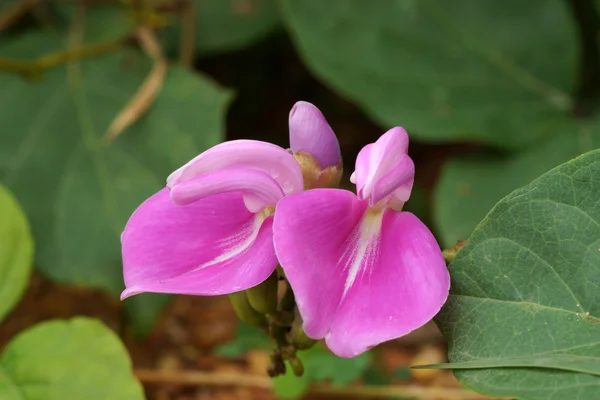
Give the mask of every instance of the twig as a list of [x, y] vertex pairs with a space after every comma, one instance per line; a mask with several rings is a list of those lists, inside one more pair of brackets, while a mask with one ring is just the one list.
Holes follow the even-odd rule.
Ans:
[[154, 64], [152, 69], [138, 90], [126, 105], [115, 118], [107, 130], [102, 139], [104, 145], [108, 145], [121, 133], [128, 127], [134, 123], [150, 108], [159, 92], [165, 79], [167, 71], [167, 61], [154, 34], [148, 27], [142, 26], [137, 30], [136, 34], [143, 49], [153, 59]]
[[112, 52], [122, 46], [122, 40], [112, 41], [96, 43], [88, 45], [74, 47], [44, 56], [31, 61], [17, 60], [6, 58], [0, 58], [0, 70], [5, 70], [25, 74], [31, 76], [39, 76], [43, 71], [72, 61], [99, 56]]
[[[348, 398], [363, 398], [367, 397], [380, 398], [410, 397], [425, 400], [431, 400], [441, 398], [449, 400], [487, 400], [492, 398], [462, 389], [450, 388], [433, 388], [414, 385], [404, 386], [360, 386], [338, 387], [320, 384], [313, 386], [310, 390], [309, 394], [337, 396]], [[272, 390], [273, 386], [271, 378], [261, 376], [234, 373], [189, 371], [161, 371], [141, 369], [136, 369], [134, 374], [142, 383], [149, 384], [185, 385], [192, 386], [238, 386], [266, 390]]]
[[37, 1], [31, 0], [17, 0], [3, 12], [0, 15], [0, 32], [10, 27], [27, 13], [31, 7], [35, 5]]
[[181, 13], [180, 49], [180, 62], [184, 67], [189, 68], [193, 67], [195, 45], [195, 28], [196, 18], [194, 12], [194, 6], [193, 1], [188, 0], [183, 4], [185, 4]]
[[567, 0], [567, 3], [576, 22], [579, 36], [580, 57], [579, 64], [579, 80], [577, 92], [577, 96], [576, 113], [585, 116], [591, 115], [600, 100], [600, 49], [599, 45], [600, 25], [600, 17], [595, 5], [594, 0]]

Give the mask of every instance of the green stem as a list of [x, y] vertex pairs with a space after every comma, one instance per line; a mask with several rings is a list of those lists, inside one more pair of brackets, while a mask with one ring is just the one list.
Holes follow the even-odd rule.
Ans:
[[0, 70], [8, 71], [23, 74], [31, 78], [39, 78], [45, 70], [70, 62], [86, 58], [91, 58], [100, 56], [114, 51], [122, 47], [123, 43], [121, 40], [113, 41], [103, 42], [77, 47], [71, 48], [43, 56], [31, 61], [18, 60], [7, 58], [0, 58]]

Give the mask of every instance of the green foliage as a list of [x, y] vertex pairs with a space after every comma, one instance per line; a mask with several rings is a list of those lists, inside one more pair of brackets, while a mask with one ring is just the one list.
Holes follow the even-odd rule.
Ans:
[[[357, 357], [350, 359], [339, 358], [331, 353], [320, 343], [307, 350], [298, 352], [297, 356], [302, 362], [305, 372], [301, 377], [296, 377], [293, 373], [291, 367], [287, 364], [287, 373], [274, 378], [275, 392], [281, 398], [291, 399], [300, 397], [307, 392], [312, 382], [321, 381], [329, 381], [336, 385], [345, 385], [356, 379], [368, 370], [371, 360], [371, 353], [365, 353]], [[216, 354], [225, 357], [237, 357], [252, 349], [270, 349], [275, 348], [270, 338], [262, 330], [240, 322], [234, 341], [216, 348]]]
[[[455, 370], [457, 378], [476, 390], [492, 395], [515, 397], [526, 400], [544, 400], [549, 398], [594, 399], [600, 390], [600, 376], [596, 376], [600, 358], [600, 300], [598, 288], [600, 275], [600, 151], [592, 151], [549, 172], [500, 201], [481, 223], [450, 266], [452, 279], [451, 296], [436, 320], [450, 345], [449, 358], [452, 363], [470, 363], [497, 365], [493, 368]], [[545, 368], [539, 368], [542, 361], [547, 356]], [[514, 358], [530, 360], [517, 363]], [[515, 367], [505, 368], [506, 363], [512, 363]]]
[[561, 0], [495, 0], [491, 1], [469, 0], [455, 1], [450, 5], [438, 0], [379, 0], [376, 5], [362, 0], [283, 0], [284, 18], [305, 61], [319, 77], [339, 92], [353, 100], [366, 112], [385, 126], [402, 125], [415, 137], [425, 140], [440, 142], [471, 139], [513, 149], [553, 132], [555, 126], [567, 118], [576, 54], [573, 27], [565, 6]]
[[[195, 46], [195, 53], [200, 54], [213, 53], [240, 49], [264, 37], [279, 26], [279, 20], [277, 0], [192, 0], [195, 21], [192, 33]], [[171, 52], [178, 51], [184, 28], [180, 20], [165, 32], [165, 46]]]
[[300, 397], [308, 391], [311, 382], [328, 381], [335, 385], [344, 385], [348, 384], [359, 377], [366, 371], [370, 364], [371, 358], [371, 353], [364, 353], [354, 358], [349, 359], [337, 357], [321, 345], [318, 344], [308, 350], [298, 352], [298, 357], [303, 363], [305, 372], [303, 376], [299, 377], [295, 377], [288, 365], [288, 374], [275, 378], [275, 390], [277, 395], [281, 398], [296, 398]]
[[41, 323], [16, 336], [6, 347], [0, 356], [0, 398], [4, 400], [54, 400], [75, 399], [98, 400], [115, 399], [140, 400], [144, 399], [142, 387], [132, 374], [131, 362], [122, 344], [112, 332], [98, 321], [85, 318], [76, 318], [68, 321], [57, 320]]
[[218, 346], [215, 350], [215, 354], [224, 357], [234, 358], [242, 355], [252, 349], [268, 349], [273, 347], [273, 343], [266, 333], [260, 329], [249, 325], [240, 321], [238, 324], [237, 330], [235, 338], [231, 342]]
[[[223, 140], [224, 113], [231, 96], [201, 76], [173, 67], [169, 71], [163, 87], [150, 112], [108, 146], [103, 145], [101, 138], [111, 123], [138, 88], [149, 70], [149, 61], [138, 52], [122, 50], [100, 58], [47, 70], [40, 81], [34, 82], [12, 74], [0, 73], [0, 82], [4, 100], [0, 106], [0, 117], [3, 122], [3, 134], [0, 138], [0, 180], [14, 192], [30, 218], [38, 249], [36, 261], [40, 270], [57, 281], [93, 286], [105, 289], [116, 295], [123, 289], [119, 236], [129, 216], [143, 200], [164, 186], [166, 175], [203, 150]], [[29, 58], [65, 49], [65, 38], [45, 31], [33, 31], [8, 42], [0, 48], [0, 54], [16, 58]], [[132, 302], [138, 307], [158, 310], [165, 300], [150, 296], [150, 302]], [[140, 330], [149, 324], [143, 321], [139, 323]], [[143, 315], [132, 311], [131, 316]]]
[[34, 244], [31, 236], [28, 222], [21, 208], [14, 197], [4, 186], [0, 185], [0, 323], [11, 310], [20, 298], [27, 286], [33, 262], [34, 250]]
[[526, 184], [548, 170], [582, 153], [600, 147], [600, 126], [596, 123], [589, 126], [568, 125], [555, 127], [555, 133], [542, 141], [513, 155], [484, 155], [480, 154], [450, 159], [444, 166], [435, 194], [434, 207], [436, 220], [444, 247], [452, 246], [458, 240], [468, 238], [477, 224], [499, 199], [521, 186]]

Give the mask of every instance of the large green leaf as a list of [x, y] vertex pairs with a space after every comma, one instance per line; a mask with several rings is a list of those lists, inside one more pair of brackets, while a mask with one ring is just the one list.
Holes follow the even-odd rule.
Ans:
[[283, 15], [303, 58], [318, 76], [342, 94], [355, 101], [370, 115], [385, 126], [402, 125], [420, 139], [440, 142], [461, 139], [474, 139], [504, 147], [514, 148], [550, 133], [556, 123], [567, 117], [565, 112], [570, 106], [569, 94], [574, 79], [575, 51], [575, 36], [564, 2], [560, 0], [459, 0], [451, 2], [439, 0], [381, 0], [374, 2], [359, 0], [283, 0]]
[[[195, 19], [194, 30], [195, 51], [202, 54], [236, 50], [252, 43], [264, 37], [279, 26], [279, 14], [276, 0], [192, 0]], [[172, 51], [178, 51], [179, 47], [181, 31], [180, 22], [165, 32], [166, 47]]]
[[472, 156], [451, 158], [444, 166], [434, 197], [434, 211], [441, 239], [445, 247], [452, 246], [457, 240], [467, 239], [477, 224], [493, 206], [499, 200], [517, 188], [526, 184], [548, 170], [578, 155], [596, 148], [600, 147], [600, 124], [596, 123], [588, 126], [577, 126], [570, 124], [555, 126], [556, 134], [511, 156], [490, 155], [480, 154]]
[[451, 362], [463, 362], [532, 357], [563, 355], [583, 356], [581, 365], [575, 367], [572, 358], [567, 369], [563, 357], [561, 369], [514, 367], [454, 371], [457, 378], [474, 389], [491, 395], [515, 397], [527, 400], [565, 399], [582, 400], [595, 399], [600, 391], [600, 376], [564, 370], [587, 370], [592, 357], [600, 363], [600, 210], [600, 151], [592, 151], [554, 169], [500, 201], [481, 223], [450, 266], [452, 281], [450, 298], [436, 319], [449, 344], [449, 358]]
[[21, 208], [14, 197], [4, 186], [0, 184], [0, 323], [20, 298], [26, 288], [33, 263], [34, 247], [27, 220]]
[[126, 350], [115, 334], [98, 321], [85, 318], [77, 318], [67, 321], [57, 320], [41, 323], [21, 333], [8, 344], [0, 356], [0, 398], [4, 400], [58, 400], [75, 399], [98, 400], [115, 399], [140, 400], [144, 399], [143, 389], [132, 373], [132, 366]]
[[[3, 134], [0, 138], [0, 180], [13, 190], [29, 216], [38, 248], [37, 264], [41, 271], [57, 281], [96, 286], [117, 294], [123, 289], [119, 236], [130, 214], [144, 199], [164, 186], [166, 175], [206, 148], [219, 142], [223, 137], [224, 112], [231, 96], [206, 79], [174, 67], [170, 69], [162, 90], [149, 112], [108, 147], [102, 145], [100, 139], [112, 121], [139, 87], [149, 69], [149, 62], [137, 52], [122, 51], [100, 58], [47, 71], [40, 82], [29, 82], [18, 76], [5, 73], [0, 74], [3, 101], [0, 105], [0, 118], [3, 122]], [[3, 46], [0, 51], [5, 56], [28, 57], [59, 50], [64, 47], [63, 39], [41, 31], [26, 35]], [[155, 303], [134, 302], [140, 306], [159, 308], [165, 301], [159, 298]]]

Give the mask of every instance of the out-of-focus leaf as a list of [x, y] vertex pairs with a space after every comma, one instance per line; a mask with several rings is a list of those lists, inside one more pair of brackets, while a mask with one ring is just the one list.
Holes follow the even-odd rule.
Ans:
[[[236, 50], [261, 39], [279, 26], [279, 17], [277, 0], [191, 0], [195, 17], [194, 34], [195, 52], [203, 54]], [[179, 23], [167, 29], [165, 33], [165, 45], [170, 53], [178, 52], [181, 32], [181, 27]]]
[[345, 385], [360, 377], [369, 367], [371, 359], [371, 353], [368, 352], [351, 359], [337, 357], [320, 344], [318, 344], [313, 347], [305, 351], [300, 351], [296, 354], [304, 366], [304, 373], [302, 377], [295, 377], [288, 365], [288, 374], [275, 378], [275, 390], [278, 396], [282, 398], [298, 398], [308, 391], [311, 382], [324, 381], [329, 381], [336, 385]]
[[34, 246], [27, 220], [21, 208], [14, 197], [4, 186], [0, 184], [0, 323], [18, 301], [26, 288], [33, 264]]
[[[85, 29], [84, 42], [93, 43], [123, 39], [133, 32], [137, 24], [129, 9], [121, 4], [108, 3], [88, 4], [85, 9]], [[64, 26], [69, 28], [74, 9], [74, 3], [55, 4], [53, 9], [64, 21]]]
[[574, 29], [564, 2], [559, 0], [491, 0], [458, 0], [451, 3], [437, 0], [379, 0], [375, 4], [362, 0], [283, 0], [283, 17], [303, 58], [316, 74], [340, 93], [354, 100], [370, 115], [385, 126], [402, 125], [414, 136], [427, 141], [446, 142], [459, 139], [480, 141], [508, 148], [515, 148], [554, 131], [556, 125], [566, 118], [571, 101], [569, 95], [573, 82], [576, 51]]
[[55, 320], [41, 323], [21, 333], [8, 344], [0, 356], [0, 398], [4, 400], [51, 400], [74, 399], [99, 400], [113, 399], [144, 400], [142, 385], [133, 377], [131, 362], [126, 350], [115, 334], [98, 321], [86, 318], [76, 318], [68, 321]]
[[271, 340], [264, 331], [239, 321], [234, 341], [218, 346], [215, 350], [215, 354], [224, 357], [229, 357], [234, 358], [242, 355], [249, 350], [253, 349], [272, 348], [273, 344]]
[[369, 366], [371, 359], [371, 353], [367, 352], [353, 358], [341, 358], [335, 355], [322, 346], [317, 345], [306, 351], [299, 353], [299, 357], [303, 362], [306, 369], [314, 381], [330, 381], [334, 384], [339, 385], [343, 385], [348, 384], [359, 377]]
[[388, 385], [392, 382], [390, 374], [385, 371], [380, 367], [374, 366], [369, 366], [363, 373], [363, 379], [366, 385]]
[[[449, 359], [451, 363], [532, 357], [532, 361], [547, 355], [560, 369], [516, 367], [512, 368], [491, 368], [453, 371], [457, 378], [473, 389], [490, 395], [531, 400], [563, 399], [584, 400], [596, 398], [600, 390], [600, 377], [586, 373], [573, 372], [575, 361], [580, 363], [576, 370], [590, 372], [599, 368], [589, 360], [600, 359], [600, 299], [598, 287], [600, 280], [600, 150], [585, 154], [554, 169], [501, 200], [483, 220], [449, 267], [452, 279], [451, 295], [436, 320], [449, 345]], [[565, 356], [582, 356], [569, 359]]]
[[573, 125], [556, 126], [557, 134], [512, 156], [477, 155], [473, 156], [451, 158], [444, 166], [435, 192], [434, 209], [439, 234], [444, 246], [449, 247], [455, 244], [457, 240], [467, 239], [477, 224], [493, 206], [499, 200], [513, 190], [529, 182], [551, 168], [589, 150], [600, 147], [600, 128], [597, 124], [592, 126], [577, 126]]
[[[163, 87], [149, 113], [124, 132], [108, 147], [101, 145], [101, 136], [141, 83], [150, 66], [150, 61], [137, 52], [124, 51], [74, 65], [46, 71], [41, 82], [29, 82], [14, 74], [0, 73], [0, 82], [4, 100], [0, 106], [0, 118], [3, 122], [3, 134], [0, 138], [0, 180], [12, 189], [30, 218], [37, 245], [37, 264], [41, 271], [57, 281], [100, 287], [117, 295], [123, 288], [119, 236], [129, 216], [143, 200], [164, 186], [166, 176], [198, 153], [222, 140], [224, 113], [231, 96], [205, 78], [176, 68], [170, 69]], [[64, 39], [39, 30], [4, 45], [0, 50], [3, 56], [32, 57], [64, 48]]]
[[128, 298], [123, 301], [126, 314], [128, 318], [132, 322], [136, 335], [142, 337], [151, 332], [157, 323], [157, 317], [172, 298], [172, 295], [153, 293], [143, 293]]
[[312, 381], [311, 375], [305, 368], [305, 373], [300, 377], [295, 376], [292, 372], [290, 367], [286, 361], [287, 373], [274, 378], [274, 389], [278, 398], [283, 399], [300, 399], [308, 390]]

